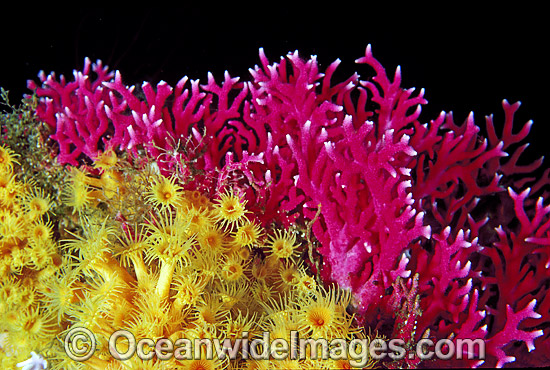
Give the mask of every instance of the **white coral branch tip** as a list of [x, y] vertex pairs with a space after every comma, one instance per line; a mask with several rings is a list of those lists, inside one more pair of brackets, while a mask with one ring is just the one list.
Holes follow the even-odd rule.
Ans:
[[47, 369], [47, 362], [42, 356], [35, 353], [36, 352], [31, 352], [31, 358], [30, 358], [25, 361], [19, 363], [15, 366], [23, 368], [23, 370], [38, 370]]

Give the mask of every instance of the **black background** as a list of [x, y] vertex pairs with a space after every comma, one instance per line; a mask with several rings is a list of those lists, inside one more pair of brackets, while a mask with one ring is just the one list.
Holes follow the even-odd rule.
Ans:
[[153, 82], [164, 80], [173, 86], [184, 75], [205, 81], [209, 70], [220, 81], [226, 69], [233, 76], [249, 79], [248, 69], [259, 63], [258, 50], [262, 46], [271, 63], [295, 49], [305, 58], [316, 54], [322, 70], [338, 57], [342, 61], [335, 79], [343, 79], [356, 71], [364, 77], [370, 76], [370, 67], [355, 64], [354, 60], [364, 55], [366, 44], [372, 44], [373, 54], [392, 75], [397, 65], [401, 65], [404, 87], [425, 88], [429, 104], [424, 107], [421, 122], [436, 118], [440, 110], [453, 111], [456, 120], [461, 123], [470, 111], [474, 111], [477, 124], [482, 126], [485, 114], [495, 113], [496, 120], [502, 119], [501, 100], [523, 102], [517, 117], [520, 124], [530, 119], [534, 120], [528, 155], [539, 156], [548, 152], [547, 136], [549, 121], [547, 110], [549, 94], [548, 62], [546, 58], [549, 34], [544, 17], [546, 13], [540, 9], [523, 6], [489, 8], [485, 10], [465, 5], [443, 9], [432, 7], [420, 9], [415, 5], [404, 8], [397, 2], [385, 7], [375, 6], [366, 1], [360, 6], [350, 6], [337, 2], [322, 6], [317, 1], [302, 9], [298, 3], [257, 3], [245, 8], [234, 6], [221, 7], [212, 3], [179, 7], [150, 8], [151, 3], [110, 10], [94, 8], [58, 9], [29, 7], [2, 11], [2, 20], [0, 86], [10, 91], [11, 102], [19, 100], [27, 92], [26, 79], [35, 79], [39, 70], [52, 71], [70, 77], [73, 69], [81, 69], [86, 55], [93, 61], [100, 59], [112, 69], [120, 70], [126, 84], [139, 84], [145, 80]]

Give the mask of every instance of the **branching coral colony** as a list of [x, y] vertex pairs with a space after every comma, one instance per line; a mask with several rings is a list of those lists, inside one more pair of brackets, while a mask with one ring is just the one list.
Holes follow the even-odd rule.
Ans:
[[[422, 339], [484, 339], [486, 359], [480, 360], [478, 347], [457, 349], [459, 355], [447, 360], [386, 357], [377, 362], [370, 358], [364, 366], [408, 367], [548, 365], [550, 326], [550, 240], [549, 169], [534, 177], [543, 159], [527, 165], [519, 163], [532, 122], [516, 127], [513, 120], [520, 103], [503, 102], [504, 125], [495, 125], [492, 116], [485, 118], [486, 138], [470, 115], [462, 125], [455, 123], [451, 114], [443, 113], [426, 124], [419, 121], [424, 92], [401, 88], [400, 69], [390, 78], [368, 48], [358, 63], [370, 65], [375, 74], [362, 81], [357, 73], [337, 84], [330, 82], [339, 60], [320, 73], [315, 56], [305, 61], [295, 52], [271, 65], [260, 49], [260, 65], [250, 70], [251, 80], [242, 82], [226, 73], [221, 84], [210, 74], [205, 85], [185, 77], [172, 87], [165, 83], [125, 86], [121, 74], [86, 59], [83, 71], [75, 71], [72, 80], [40, 73], [40, 83], [28, 82], [35, 95], [27, 97], [22, 107], [2, 116], [2, 145], [0, 149], [0, 265], [1, 367], [42, 368], [45, 358], [51, 368], [179, 368], [188, 369], [355, 368], [350, 358], [315, 360], [310, 352], [305, 358], [253, 360], [240, 351], [235, 359], [131, 359], [121, 362], [110, 355], [107, 339], [115, 330], [126, 329], [139, 338], [212, 338], [236, 340], [245, 334], [252, 339], [268, 331], [273, 338], [287, 338], [294, 329], [303, 337], [356, 339], [399, 338], [411, 349]], [[77, 325], [93, 331], [98, 343], [94, 356], [79, 364], [67, 356], [62, 343], [66, 333]]]

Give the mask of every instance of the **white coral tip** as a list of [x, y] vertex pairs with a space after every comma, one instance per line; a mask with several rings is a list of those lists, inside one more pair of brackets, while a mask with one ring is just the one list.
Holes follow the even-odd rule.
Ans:
[[23, 370], [37, 370], [46, 369], [47, 367], [47, 362], [41, 355], [37, 355], [35, 352], [31, 352], [31, 358], [17, 364], [16, 366], [19, 367], [23, 368]]

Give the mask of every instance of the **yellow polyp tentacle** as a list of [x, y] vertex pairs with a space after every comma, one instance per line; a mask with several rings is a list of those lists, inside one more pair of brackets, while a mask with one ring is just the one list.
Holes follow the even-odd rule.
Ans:
[[167, 299], [169, 296], [170, 284], [171, 286], [174, 271], [176, 263], [173, 261], [162, 261], [162, 264], [159, 277], [156, 288], [156, 292], [157, 296], [161, 299]]

